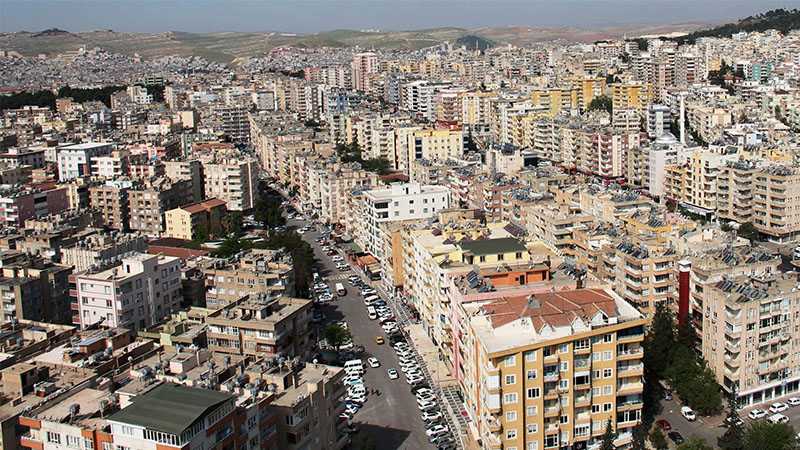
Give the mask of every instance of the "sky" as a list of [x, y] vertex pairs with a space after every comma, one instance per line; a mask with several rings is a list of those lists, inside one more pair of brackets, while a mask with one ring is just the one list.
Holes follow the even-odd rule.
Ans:
[[111, 29], [118, 32], [145, 32], [182, 31], [202, 33], [224, 31], [277, 31], [307, 33], [336, 29], [358, 29], [405, 30], [450, 26], [469, 28], [504, 26], [599, 28], [616, 25], [644, 25], [731, 20], [781, 7], [800, 8], [800, 0], [486, 0], [480, 1], [430, 0], [159, 0], [0, 0], [0, 32], [39, 31], [54, 27], [70, 31], [97, 29]]

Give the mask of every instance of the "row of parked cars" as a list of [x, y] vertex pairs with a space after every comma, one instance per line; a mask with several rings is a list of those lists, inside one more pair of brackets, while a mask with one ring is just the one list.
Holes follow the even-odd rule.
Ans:
[[781, 413], [792, 407], [800, 406], [800, 397], [791, 397], [785, 402], [787, 403], [779, 402], [773, 403], [767, 410], [757, 409], [752, 410], [748, 415], [749, 419], [757, 420], [765, 417], [771, 413], [767, 420], [773, 423], [786, 423], [789, 421], [788, 417], [782, 414]]
[[367, 400], [367, 391], [363, 380], [364, 370], [363, 362], [359, 359], [355, 359], [345, 362], [344, 367], [345, 374], [344, 381], [347, 391], [345, 398], [346, 408], [339, 417], [350, 421]]
[[416, 398], [418, 407], [421, 412], [421, 417], [425, 424], [427, 440], [441, 450], [452, 450], [456, 448], [455, 440], [452, 433], [446, 423], [435, 394], [432, 389], [427, 386], [425, 377], [420, 366], [417, 361], [416, 356], [412, 348], [406, 342], [398, 342], [392, 345], [398, 356], [401, 371], [405, 374], [406, 380], [412, 387], [412, 391]]

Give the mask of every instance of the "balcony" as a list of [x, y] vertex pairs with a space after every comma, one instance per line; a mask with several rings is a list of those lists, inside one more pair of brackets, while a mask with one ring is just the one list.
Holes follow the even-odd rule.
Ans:
[[499, 435], [493, 433], [489, 433], [484, 435], [483, 442], [484, 448], [491, 450], [498, 450], [502, 449], [502, 441]]
[[618, 403], [617, 406], [617, 410], [618, 412], [622, 412], [630, 410], [634, 410], [642, 407], [644, 402], [640, 401], [629, 401], [631, 402], [626, 402]]
[[617, 339], [618, 343], [624, 343], [639, 342], [643, 341], [644, 335], [644, 333], [638, 333], [640, 334], [622, 335], [617, 334]]
[[591, 402], [591, 396], [589, 395], [585, 395], [581, 396], [575, 397], [574, 402], [574, 407], [588, 406]]
[[546, 418], [550, 418], [559, 416], [561, 412], [561, 408], [559, 404], [555, 406], [551, 406], [551, 407], [544, 408], [544, 415]]
[[487, 420], [487, 426], [490, 432], [495, 433], [502, 432], [502, 422], [499, 417], [489, 417]]
[[641, 358], [643, 354], [643, 348], [638, 348], [618, 351], [617, 354], [618, 360], [628, 360], [637, 358]]
[[626, 383], [624, 384], [619, 384], [617, 388], [617, 395], [625, 395], [633, 393], [640, 392], [643, 390], [643, 383]]
[[635, 365], [623, 366], [618, 369], [618, 376], [622, 377], [639, 376], [643, 375], [643, 364], [637, 364]]

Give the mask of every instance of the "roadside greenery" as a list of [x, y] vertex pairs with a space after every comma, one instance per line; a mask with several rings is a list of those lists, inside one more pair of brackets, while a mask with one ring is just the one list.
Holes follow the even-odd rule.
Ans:
[[354, 142], [348, 144], [342, 143], [336, 145], [335, 150], [340, 157], [342, 162], [358, 162], [365, 170], [384, 175], [391, 172], [391, 162], [386, 158], [382, 157], [367, 159], [363, 159], [362, 155], [362, 151], [358, 143]]
[[328, 324], [323, 331], [323, 335], [329, 345], [335, 349], [337, 353], [341, 346], [352, 340], [352, 336], [349, 330], [337, 324]]

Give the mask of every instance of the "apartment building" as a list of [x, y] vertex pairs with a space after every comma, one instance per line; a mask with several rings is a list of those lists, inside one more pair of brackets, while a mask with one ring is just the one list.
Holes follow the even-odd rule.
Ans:
[[111, 153], [114, 149], [114, 144], [110, 143], [88, 142], [89, 143], [75, 144], [62, 146], [57, 149], [58, 179], [62, 181], [73, 179], [83, 176], [90, 175], [94, 172], [95, 158], [101, 156]]
[[532, 90], [531, 99], [534, 106], [546, 108], [551, 116], [563, 111], [570, 112], [577, 111], [580, 106], [579, 89], [570, 87], [565, 87], [561, 88], [537, 88]]
[[193, 202], [192, 191], [192, 182], [188, 180], [179, 180], [173, 181], [166, 178], [157, 178], [140, 185], [132, 187], [127, 193], [129, 202], [130, 218], [129, 226], [131, 231], [139, 231], [151, 236], [161, 236], [165, 228], [165, 212], [170, 210]]
[[208, 347], [210, 351], [243, 355], [268, 356], [282, 355], [289, 358], [299, 357], [303, 360], [315, 343], [311, 335], [312, 329], [309, 324], [313, 316], [312, 300], [284, 297], [268, 297], [264, 294], [242, 298], [206, 316]]
[[574, 232], [591, 225], [595, 220], [594, 216], [581, 212], [579, 208], [575, 206], [551, 201], [533, 202], [527, 206], [524, 211], [527, 235], [540, 240], [545, 243], [557, 253], [562, 254], [571, 244]]
[[422, 185], [418, 183], [397, 183], [386, 189], [372, 189], [364, 192], [365, 207], [366, 215], [365, 219], [366, 238], [363, 243], [365, 250], [380, 260], [387, 256], [383, 254], [384, 242], [386, 238], [382, 231], [380, 224], [385, 222], [402, 221], [434, 217], [437, 211], [450, 208], [450, 193], [447, 187], [440, 186]]
[[130, 211], [129, 192], [134, 186], [134, 182], [127, 180], [113, 180], [105, 182], [105, 184], [89, 187], [89, 203], [93, 208], [97, 208], [100, 212], [104, 227], [111, 229], [125, 231], [130, 230]]
[[229, 211], [248, 211], [254, 207], [258, 189], [257, 178], [257, 161], [252, 158], [228, 158], [216, 159], [203, 162], [203, 169], [205, 198], [215, 198], [225, 202]]
[[45, 182], [21, 186], [8, 186], [0, 190], [0, 227], [7, 227], [20, 228], [24, 226], [25, 220], [67, 210], [70, 206], [67, 195], [67, 188], [59, 186], [54, 182]]
[[187, 160], [174, 160], [164, 161], [164, 175], [171, 180], [185, 180], [187, 179], [192, 181], [192, 193], [195, 201], [199, 201], [205, 198], [204, 179], [202, 162], [198, 159], [189, 159]]
[[87, 270], [92, 266], [130, 252], [146, 253], [148, 246], [148, 240], [141, 233], [129, 233], [121, 234], [114, 232], [107, 233], [100, 231], [90, 234], [72, 245], [61, 248], [61, 262], [74, 268], [76, 274]]
[[762, 168], [755, 172], [753, 211], [753, 223], [758, 231], [766, 236], [770, 241], [784, 243], [796, 241], [800, 232], [800, 173], [796, 167], [784, 165], [770, 165]]
[[479, 444], [485, 449], [539, 449], [586, 446], [590, 447], [598, 443], [609, 421], [616, 433], [615, 446], [624, 446], [631, 441], [633, 427], [641, 421], [643, 382], [642, 345], [645, 321], [638, 311], [609, 289], [580, 289], [530, 294], [525, 296], [508, 296], [498, 293], [481, 302], [460, 303], [463, 320], [461, 324], [462, 333], [458, 337], [462, 351], [464, 376], [460, 384], [468, 413], [475, 425]]
[[222, 125], [222, 130], [226, 135], [230, 137], [233, 142], [248, 142], [250, 138], [250, 133], [249, 112], [247, 108], [240, 106], [227, 106], [214, 109], [220, 117]]
[[2, 305], [0, 312], [0, 324], [11, 323], [15, 320], [28, 320], [41, 322], [66, 324], [71, 322], [68, 277], [72, 270], [69, 266], [55, 264], [38, 256], [31, 256], [16, 250], [0, 251], [0, 298]]
[[405, 138], [405, 142], [397, 147], [398, 168], [407, 170], [415, 159], [446, 159], [450, 157], [460, 157], [465, 153], [468, 137], [459, 129], [450, 129], [446, 128], [421, 130], [417, 128], [405, 134], [399, 134], [398, 137]]
[[181, 258], [138, 253], [122, 259], [116, 266], [95, 268], [88, 271], [70, 276], [68, 281], [75, 286], [69, 294], [78, 300], [71, 307], [78, 312], [73, 318], [73, 323], [83, 328], [99, 322], [105, 327], [123, 327], [134, 331], [146, 328], [168, 316], [179, 309], [183, 299], [181, 284]]
[[222, 229], [222, 219], [227, 213], [226, 202], [213, 198], [174, 209], [165, 212], [165, 236], [188, 240], [192, 240], [202, 229], [208, 236], [219, 234]]
[[92, 176], [101, 177], [111, 180], [130, 175], [130, 152], [127, 150], [115, 150], [108, 154], [100, 156], [93, 157]]
[[664, 183], [664, 195], [678, 202], [682, 206], [697, 213], [709, 216], [715, 213], [717, 206], [717, 198], [721, 192], [717, 182], [723, 166], [738, 160], [739, 156], [735, 153], [727, 153], [723, 148], [723, 153], [699, 149], [687, 152], [686, 164], [666, 167]]
[[671, 116], [671, 111], [669, 107], [665, 105], [650, 105], [647, 109], [647, 120], [646, 125], [648, 137], [651, 139], [655, 139], [662, 135], [665, 132], [670, 131], [671, 124], [670, 120]]
[[343, 369], [339, 367], [308, 363], [291, 368], [276, 366], [264, 368], [264, 364], [252, 366], [244, 371], [253, 379], [260, 379], [267, 383], [276, 387], [275, 396], [270, 405], [271, 410], [275, 412], [279, 448], [289, 450], [316, 448], [317, 444], [329, 450], [340, 450], [346, 447], [350, 440], [347, 434], [342, 431], [347, 425], [347, 421], [339, 416], [346, 406], [343, 399], [346, 394]]
[[378, 62], [379, 54], [368, 52], [366, 53], [358, 53], [353, 55], [352, 72], [351, 70], [353, 89], [360, 91], [366, 91], [370, 90], [371, 85], [369, 76], [378, 72]]
[[718, 219], [731, 221], [741, 224], [753, 222], [754, 208], [754, 178], [757, 168], [761, 165], [758, 161], [750, 160], [743, 161], [728, 161], [725, 165], [720, 167], [717, 179], [716, 212]]
[[650, 104], [652, 97], [652, 85], [644, 83], [611, 83], [613, 109], [635, 109], [643, 118], [646, 114], [648, 105]]
[[289, 259], [279, 251], [259, 249], [252, 249], [232, 259], [210, 259], [201, 261], [198, 265], [206, 275], [206, 305], [212, 309], [219, 309], [246, 296], [253, 297], [265, 293], [271, 296], [280, 296], [293, 293], [294, 285], [293, 268]]
[[581, 109], [585, 111], [594, 98], [600, 96], [605, 95], [606, 87], [606, 79], [602, 77], [583, 77], [581, 78], [573, 78], [569, 80], [569, 84], [573, 89], [577, 89], [578, 103]]

